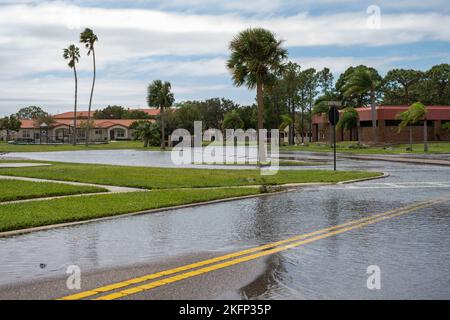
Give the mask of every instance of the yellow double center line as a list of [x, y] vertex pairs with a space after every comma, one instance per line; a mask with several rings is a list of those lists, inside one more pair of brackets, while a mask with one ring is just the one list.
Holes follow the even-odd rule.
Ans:
[[[355, 220], [342, 224], [293, 237], [280, 241], [209, 259], [176, 268], [142, 276], [113, 284], [82, 292], [61, 298], [61, 300], [76, 300], [106, 294], [95, 299], [97, 300], [110, 300], [120, 298], [193, 277], [213, 271], [221, 269], [276, 253], [307, 244], [312, 242], [366, 226], [381, 221], [392, 218], [441, 203], [450, 201], [450, 197], [447, 197], [418, 203], [413, 205]], [[110, 292], [146, 282], [158, 278], [162, 279], [136, 286], [123, 290], [111, 293]]]

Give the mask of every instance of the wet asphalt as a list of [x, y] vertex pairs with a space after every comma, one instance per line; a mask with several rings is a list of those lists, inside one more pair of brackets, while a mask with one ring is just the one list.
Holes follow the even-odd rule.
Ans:
[[[75, 293], [66, 288], [66, 270], [69, 265], [78, 265], [82, 273], [82, 291], [88, 289], [167, 269], [280, 240], [424, 201], [450, 196], [450, 167], [341, 159], [338, 163], [340, 169], [381, 171], [391, 174], [387, 178], [353, 184], [301, 188], [293, 192], [236, 201], [111, 220], [0, 239], [0, 299], [52, 299]], [[450, 299], [450, 202], [445, 202], [268, 256], [129, 296], [125, 299]], [[376, 290], [367, 289], [368, 266], [379, 266], [381, 288]]]

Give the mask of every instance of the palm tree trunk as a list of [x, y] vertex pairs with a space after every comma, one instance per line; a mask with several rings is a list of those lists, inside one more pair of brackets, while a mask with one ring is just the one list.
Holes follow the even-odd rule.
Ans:
[[429, 151], [428, 140], [428, 134], [427, 121], [425, 118], [424, 123], [424, 152], [428, 152]]
[[164, 114], [164, 107], [162, 106], [160, 106], [160, 110], [161, 126], [161, 149], [164, 150], [165, 150], [165, 131]]
[[312, 143], [312, 102], [310, 102], [309, 113], [309, 128], [308, 132], [309, 138], [309, 142]]
[[378, 139], [377, 120], [377, 114], [375, 98], [375, 92], [372, 91], [371, 94], [371, 104], [372, 120], [373, 136], [373, 140], [375, 144], [378, 144]]
[[263, 145], [263, 141], [260, 141], [260, 134], [263, 129], [264, 123], [263, 118], [264, 114], [263, 85], [260, 81], [257, 84], [257, 111], [258, 109], [257, 115], [258, 137], [258, 162], [260, 163], [265, 162], [265, 155], [264, 148], [260, 147]]
[[76, 146], [77, 142], [77, 91], [78, 83], [76, 67], [74, 66], [75, 87], [75, 93], [74, 112], [74, 116], [73, 120], [74, 130], [72, 140], [73, 138], [73, 145]]
[[358, 144], [361, 144], [362, 140], [361, 129], [360, 121], [358, 119], [357, 126], [357, 136]]
[[301, 134], [301, 140], [303, 145], [304, 141], [304, 109], [302, 106], [301, 111], [301, 119], [302, 123]]
[[412, 153], [413, 149], [413, 134], [412, 125], [409, 126], [410, 136], [410, 150]]
[[93, 81], [91, 90], [90, 97], [88, 112], [88, 120], [86, 130], [86, 146], [90, 145], [89, 144], [90, 133], [91, 119], [91, 111], [93, 95], [96, 79], [96, 63], [95, 50], [93, 47], [92, 51], [93, 55]]
[[293, 97], [289, 97], [289, 103], [291, 111], [292, 118], [292, 122], [290, 127], [289, 142], [290, 145], [294, 145], [295, 143], [295, 136], [294, 127], [295, 115], [294, 104], [292, 98]]

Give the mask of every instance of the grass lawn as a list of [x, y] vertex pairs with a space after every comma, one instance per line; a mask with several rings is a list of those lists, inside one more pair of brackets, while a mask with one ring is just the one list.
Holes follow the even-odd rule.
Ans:
[[0, 179], [0, 202], [28, 199], [47, 197], [68, 195], [101, 192], [106, 192], [106, 189], [87, 186], [78, 186], [66, 185], [57, 183], [37, 182], [22, 181], [18, 180]]
[[259, 188], [227, 188], [225, 189], [212, 189], [207, 192], [203, 190], [163, 190], [148, 192], [140, 192], [121, 194], [95, 195], [83, 197], [83, 202], [76, 198], [68, 198], [13, 204], [8, 204], [0, 205], [0, 232], [67, 222], [81, 221], [127, 213], [166, 207], [184, 204], [256, 194], [260, 193]]
[[[409, 144], [394, 145], [387, 147], [353, 148], [358, 144], [355, 142], [339, 142], [337, 145], [337, 151], [345, 153], [366, 154], [399, 154], [403, 153], [408, 154], [424, 154], [424, 147], [423, 143], [413, 144], [413, 151], [407, 151]], [[332, 149], [328, 143], [312, 143], [306, 146], [288, 146], [280, 147], [280, 150], [285, 151], [299, 151], [322, 152], [333, 152], [333, 147]], [[450, 142], [441, 142], [439, 143], [429, 143], [429, 153], [450, 153]]]
[[165, 168], [119, 166], [84, 164], [54, 163], [52, 166], [19, 168], [0, 168], [0, 175], [31, 177], [47, 179], [83, 182], [90, 183], [153, 189], [197, 188], [208, 187], [225, 187], [251, 185], [271, 185], [291, 183], [326, 182], [336, 182], [361, 178], [372, 177], [380, 175], [379, 173], [370, 172], [348, 171], [310, 170], [281, 170], [274, 176], [262, 176], [259, 170], [253, 169], [244, 170]]
[[81, 145], [74, 146], [70, 144], [58, 145], [14, 145], [8, 144], [4, 142], [0, 142], [0, 152], [41, 152], [64, 151], [92, 150], [113, 150], [126, 149], [147, 150], [158, 151], [161, 149], [158, 147], [153, 147], [143, 148], [143, 142], [139, 141], [118, 141], [116, 142], [112, 142], [108, 144], [101, 144], [91, 145], [87, 148], [85, 145]]

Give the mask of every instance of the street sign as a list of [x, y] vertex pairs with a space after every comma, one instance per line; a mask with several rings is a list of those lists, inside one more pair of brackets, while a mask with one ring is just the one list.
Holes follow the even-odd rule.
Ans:
[[330, 101], [327, 103], [330, 108], [329, 107], [329, 112], [328, 116], [330, 125], [332, 130], [334, 155], [334, 171], [338, 170], [337, 169], [337, 162], [336, 141], [336, 126], [339, 121], [339, 114], [338, 107], [342, 105], [343, 104], [339, 101]]
[[329, 116], [328, 116], [330, 124], [333, 126], [337, 125], [337, 124], [339, 121], [339, 112], [336, 106], [331, 106], [329, 112]]

